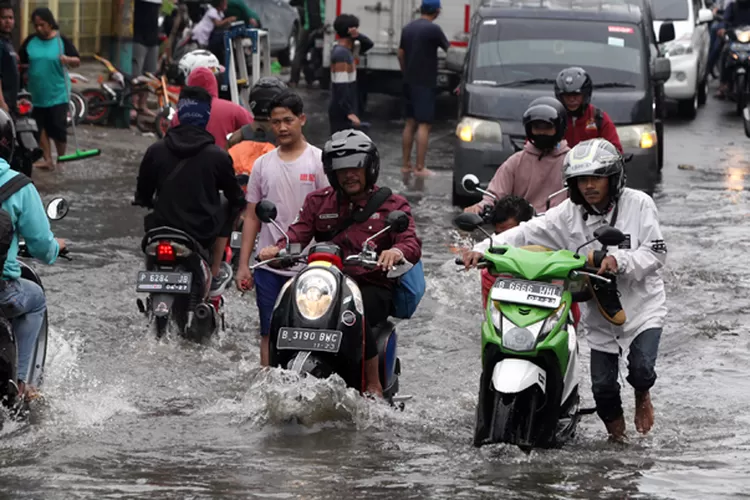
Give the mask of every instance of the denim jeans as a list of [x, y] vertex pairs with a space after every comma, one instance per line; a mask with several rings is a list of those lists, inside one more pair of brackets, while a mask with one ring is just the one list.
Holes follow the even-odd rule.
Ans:
[[723, 40], [719, 39], [717, 32], [720, 29], [725, 28], [723, 23], [716, 22], [710, 29], [710, 46], [707, 64], [709, 72], [712, 72], [714, 68], [719, 61], [723, 45]]
[[0, 310], [5, 317], [11, 320], [17, 344], [18, 370], [17, 379], [26, 383], [29, 371], [39, 332], [43, 322], [46, 309], [46, 302], [44, 293], [41, 287], [32, 281], [21, 278], [17, 280], [9, 280], [0, 285]]
[[[619, 374], [619, 354], [606, 353], [601, 351], [591, 350], [591, 366], [592, 390], [596, 404], [597, 413], [603, 422], [607, 423], [617, 419], [623, 414], [618, 378]], [[628, 375], [626, 379], [631, 386], [638, 392], [648, 391], [654, 384], [656, 380], [655, 364], [658, 353], [658, 349], [662, 328], [652, 328], [639, 333], [631, 344], [628, 359]]]

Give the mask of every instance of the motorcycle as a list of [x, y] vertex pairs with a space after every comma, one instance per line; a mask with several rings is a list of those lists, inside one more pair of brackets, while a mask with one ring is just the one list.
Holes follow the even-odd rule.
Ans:
[[10, 163], [12, 169], [22, 173], [28, 177], [32, 177], [32, 165], [37, 161], [43, 157], [43, 152], [37, 141], [38, 127], [36, 121], [32, 115], [33, 106], [31, 102], [31, 96], [29, 92], [21, 90], [18, 95], [16, 110], [14, 114], [14, 120], [16, 135], [16, 147]]
[[[288, 268], [306, 261], [307, 267], [285, 284], [278, 296], [271, 321], [269, 365], [320, 378], [327, 378], [334, 374], [339, 375], [348, 386], [364, 392], [364, 306], [361, 292], [357, 284], [344, 271], [347, 266], [359, 266], [373, 270], [377, 265], [377, 255], [368, 245], [371, 240], [388, 231], [403, 232], [408, 228], [408, 216], [400, 211], [391, 212], [386, 220], [386, 227], [364, 243], [362, 253], [344, 258], [342, 250], [336, 244], [316, 242], [304, 256], [298, 244], [291, 245], [287, 234], [275, 220], [277, 213], [275, 205], [266, 200], [256, 204], [256, 214], [261, 222], [273, 224], [286, 238], [287, 244], [277, 257], [254, 265], [252, 269], [268, 264]], [[402, 409], [408, 397], [397, 395], [399, 388], [400, 361], [397, 355], [397, 333], [394, 325], [387, 321], [373, 327], [376, 339], [380, 368], [380, 379], [385, 400]], [[389, 277], [396, 278], [409, 269], [403, 265], [389, 272]]]
[[731, 72], [732, 76], [730, 81], [731, 91], [735, 98], [736, 108], [737, 115], [742, 116], [744, 110], [748, 104], [748, 97], [750, 93], [750, 87], [748, 84], [750, 65], [750, 26], [744, 26], [727, 30], [725, 37], [725, 48], [724, 63]]
[[[8, 319], [0, 317], [0, 405], [7, 409], [11, 418], [22, 418], [28, 411], [28, 402], [23, 398], [19, 397], [18, 388], [17, 359], [16, 342], [11, 323]], [[29, 385], [39, 388], [43, 384], [44, 371], [48, 341], [48, 318], [46, 313], [40, 330], [32, 359], [28, 381]], [[68, 202], [63, 198], [56, 198], [49, 203], [46, 209], [47, 216], [51, 220], [60, 220], [68, 214]], [[19, 260], [22, 278], [32, 281], [44, 289], [41, 279], [31, 266], [27, 265], [23, 260]], [[24, 242], [19, 241], [18, 257], [32, 258]], [[66, 249], [61, 252], [59, 256], [70, 261]], [[3, 412], [0, 412], [0, 429], [3, 424]]]
[[[497, 246], [488, 248], [477, 267], [489, 269], [498, 278], [491, 290], [482, 327], [482, 368], [473, 445], [477, 447], [492, 443], [512, 443], [527, 452], [534, 448], [560, 447], [574, 436], [581, 416], [592, 413], [596, 409], [581, 409], [579, 394], [578, 339], [571, 307], [586, 277], [611, 282], [611, 277], [597, 275], [599, 268], [588, 265], [585, 257], [577, 254], [581, 248], [596, 241], [606, 245], [617, 245], [626, 239], [624, 234], [613, 227], [605, 226], [594, 231], [595, 239], [586, 243], [573, 252], [566, 250], [555, 251], [537, 246], [521, 248]], [[462, 213], [453, 222], [463, 231], [479, 229], [490, 236], [482, 227], [484, 220], [478, 214]], [[594, 263], [599, 263], [606, 255], [606, 251], [596, 251]], [[460, 257], [455, 263], [464, 265]]]
[[308, 41], [302, 67], [306, 82], [310, 85], [319, 80], [321, 89], [328, 89], [330, 85], [330, 69], [323, 66], [323, 55], [325, 31], [325, 27], [323, 25], [309, 34]]

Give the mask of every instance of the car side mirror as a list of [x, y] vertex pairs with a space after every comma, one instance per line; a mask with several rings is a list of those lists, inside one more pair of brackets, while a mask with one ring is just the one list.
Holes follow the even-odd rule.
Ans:
[[674, 24], [670, 21], [666, 21], [660, 26], [658, 43], [661, 44], [674, 40], [676, 36], [675, 31]]
[[51, 220], [59, 220], [65, 217], [69, 210], [69, 204], [64, 198], [60, 197], [54, 199], [47, 205], [46, 210], [47, 217]]
[[409, 217], [405, 212], [397, 210], [390, 213], [387, 217], [386, 222], [392, 232], [398, 233], [402, 233], [408, 229], [409, 225]]
[[453, 222], [456, 227], [460, 230], [470, 232], [480, 227], [484, 223], [483, 219], [480, 215], [471, 213], [463, 213], [454, 218]]
[[703, 8], [698, 11], [697, 22], [699, 24], [707, 24], [713, 22], [714, 18], [713, 12], [709, 9]]
[[658, 57], [655, 61], [651, 77], [653, 81], [661, 83], [666, 81], [670, 78], [671, 74], [671, 63], [669, 59], [662, 57]]
[[606, 246], [613, 246], [618, 245], [623, 242], [626, 238], [624, 234], [619, 230], [613, 227], [609, 226], [604, 226], [599, 228], [594, 231], [594, 238], [601, 243]]
[[461, 182], [464, 189], [469, 192], [475, 192], [480, 185], [479, 180], [477, 176], [473, 174], [468, 174], [463, 177]]
[[263, 200], [256, 205], [255, 211], [256, 215], [261, 222], [265, 223], [269, 223], [277, 218], [277, 209], [274, 203], [267, 200]]

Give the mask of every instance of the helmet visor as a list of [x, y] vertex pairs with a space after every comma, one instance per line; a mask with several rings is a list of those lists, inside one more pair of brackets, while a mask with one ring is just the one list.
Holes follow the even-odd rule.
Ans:
[[361, 152], [363, 153], [356, 153], [338, 157], [332, 155], [328, 157], [331, 164], [331, 170], [335, 171], [352, 168], [365, 168], [368, 157], [367, 153]]

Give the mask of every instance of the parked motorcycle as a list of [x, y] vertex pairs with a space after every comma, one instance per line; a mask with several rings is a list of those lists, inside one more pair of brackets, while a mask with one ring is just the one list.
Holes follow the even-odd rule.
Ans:
[[33, 106], [31, 102], [31, 96], [27, 91], [21, 90], [18, 95], [17, 108], [13, 115], [16, 134], [16, 145], [13, 156], [10, 163], [12, 169], [22, 173], [28, 177], [32, 176], [32, 165], [37, 161], [43, 157], [43, 153], [37, 141], [38, 127], [36, 121], [32, 115]]
[[[521, 248], [494, 246], [487, 250], [477, 267], [489, 269], [498, 278], [491, 290], [482, 327], [482, 368], [474, 438], [475, 447], [491, 443], [506, 443], [516, 445], [523, 450], [561, 446], [575, 435], [578, 423], [582, 415], [593, 413], [596, 409], [580, 409], [579, 394], [578, 340], [571, 307], [585, 277], [611, 282], [609, 276], [598, 276], [599, 267], [589, 266], [585, 257], [568, 250], [555, 251], [537, 246]], [[614, 247], [626, 239], [624, 234], [613, 227], [605, 226], [594, 231], [595, 239], [581, 246], [597, 241]], [[478, 214], [463, 213], [454, 220], [455, 226], [464, 231], [482, 230], [483, 220]], [[595, 258], [598, 264], [606, 255], [605, 251], [597, 251]], [[460, 257], [455, 263], [464, 265]]]
[[[368, 245], [369, 241], [387, 231], [402, 232], [408, 228], [408, 216], [399, 210], [388, 215], [386, 228], [365, 242], [362, 253], [344, 258], [342, 250], [336, 244], [319, 242], [310, 247], [308, 253], [303, 255], [298, 245], [287, 245], [276, 258], [255, 264], [252, 268], [268, 264], [288, 268], [298, 263], [306, 263], [307, 267], [284, 285], [277, 299], [272, 318], [270, 336], [270, 365], [319, 378], [326, 378], [336, 373], [351, 387], [364, 392], [364, 306], [361, 292], [357, 284], [345, 272], [345, 267], [358, 266], [373, 270], [377, 265], [377, 255]], [[409, 398], [397, 396], [399, 388], [400, 361], [397, 355], [397, 333], [391, 321], [373, 326], [376, 339], [380, 366], [380, 380], [386, 400], [403, 408], [403, 402]], [[289, 241], [289, 237], [275, 221], [277, 213], [275, 205], [265, 199], [256, 205], [256, 214], [261, 222], [273, 224]], [[395, 278], [407, 271], [407, 265], [390, 272], [389, 277]]]
[[328, 89], [330, 85], [330, 69], [323, 66], [323, 55], [324, 45], [325, 27], [321, 26], [309, 34], [305, 55], [302, 64], [302, 70], [308, 85], [312, 85], [315, 81], [319, 81], [321, 89]]
[[741, 116], [748, 103], [748, 98], [750, 94], [750, 85], [748, 84], [750, 65], [750, 26], [744, 26], [727, 30], [725, 37], [725, 47], [724, 63], [731, 72], [731, 76], [730, 83], [731, 87], [730, 92], [734, 95], [736, 107], [736, 113]]
[[[11, 322], [7, 319], [0, 317], [0, 405], [9, 410], [10, 418], [21, 418], [28, 412], [28, 402], [19, 396], [18, 391], [17, 356], [16, 341]], [[27, 381], [30, 385], [39, 388], [43, 382], [44, 371], [48, 341], [48, 319], [46, 313], [40, 330]], [[67, 215], [69, 206], [66, 200], [62, 198], [56, 198], [49, 203], [46, 209], [47, 217], [52, 220], [60, 220]], [[44, 289], [41, 279], [35, 271], [22, 260], [18, 260], [21, 266], [21, 277], [34, 282]], [[31, 258], [24, 241], [19, 241], [18, 257]], [[62, 251], [59, 256], [70, 260], [66, 251]], [[0, 428], [2, 428], [4, 412], [0, 412]]]

